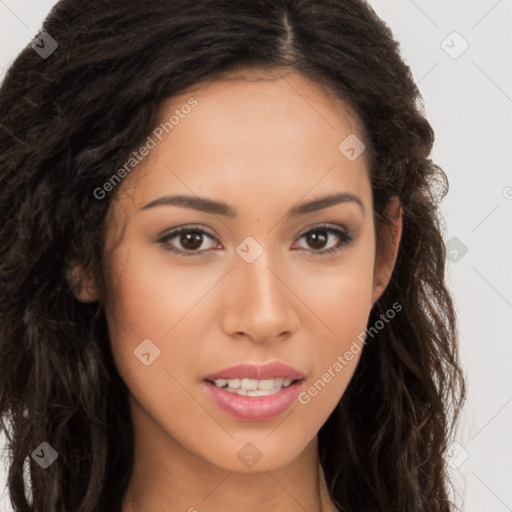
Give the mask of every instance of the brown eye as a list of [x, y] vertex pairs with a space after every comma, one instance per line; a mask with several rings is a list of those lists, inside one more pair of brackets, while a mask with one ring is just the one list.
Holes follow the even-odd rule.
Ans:
[[315, 230], [310, 232], [305, 235], [307, 242], [312, 248], [320, 250], [324, 246], [328, 239], [328, 235], [327, 235], [326, 231], [319, 230]]
[[196, 231], [192, 232], [186, 232], [179, 235], [179, 240], [182, 246], [183, 247], [188, 250], [195, 250], [199, 249], [202, 243], [202, 236], [199, 232]]
[[209, 248], [202, 248], [206, 237], [214, 241], [217, 239], [203, 229], [196, 227], [184, 227], [173, 231], [170, 233], [161, 237], [158, 241], [163, 247], [167, 251], [186, 256], [193, 256], [198, 255]]
[[[302, 235], [299, 239], [305, 239], [308, 246], [313, 249], [313, 254], [320, 256], [337, 252], [353, 242], [354, 237], [345, 230], [328, 226], [320, 226], [310, 230]], [[338, 243], [325, 249], [325, 247], [329, 240], [330, 235], [334, 235], [338, 239]]]
[[[218, 241], [215, 237], [200, 227], [192, 227], [179, 228], [161, 237], [158, 242], [165, 250], [183, 256], [199, 256], [213, 247], [203, 247], [206, 238], [212, 241]], [[308, 247], [314, 256], [321, 256], [339, 251], [345, 246], [350, 245], [355, 238], [345, 230], [328, 226], [319, 226], [303, 234], [299, 239], [305, 239]], [[338, 238], [338, 242], [329, 247], [329, 239], [333, 234], [335, 243]]]

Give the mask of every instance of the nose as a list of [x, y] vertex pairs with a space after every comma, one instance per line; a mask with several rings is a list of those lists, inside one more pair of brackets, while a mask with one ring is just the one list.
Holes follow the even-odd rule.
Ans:
[[295, 294], [289, 273], [282, 270], [266, 256], [270, 252], [266, 250], [252, 263], [248, 263], [241, 258], [235, 259], [235, 267], [230, 273], [222, 292], [225, 298], [222, 302], [222, 329], [227, 335], [241, 338], [245, 337], [257, 343], [267, 343], [289, 337], [297, 328], [299, 320], [296, 308], [300, 301]]

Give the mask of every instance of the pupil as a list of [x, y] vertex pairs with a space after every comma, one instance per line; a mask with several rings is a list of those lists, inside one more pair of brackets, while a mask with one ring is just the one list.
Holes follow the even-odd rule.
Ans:
[[[183, 247], [187, 249], [191, 249], [191, 250], [199, 248], [201, 245], [202, 239], [201, 241], [202, 235], [197, 232], [190, 232], [188, 233], [182, 234], [180, 242], [181, 242]], [[194, 237], [196, 243], [194, 245]]]
[[[327, 239], [326, 232], [324, 231], [312, 231], [308, 237], [308, 242], [313, 248], [320, 249], [325, 243]], [[319, 239], [320, 241], [320, 245], [318, 245]], [[318, 233], [320, 233], [319, 237]]]

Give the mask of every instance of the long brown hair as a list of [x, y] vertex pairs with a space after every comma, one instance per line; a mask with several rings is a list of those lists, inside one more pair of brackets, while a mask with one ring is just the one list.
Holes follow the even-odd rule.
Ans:
[[[42, 26], [59, 46], [44, 58], [28, 44], [9, 68], [0, 90], [0, 219], [0, 419], [8, 441], [8, 492], [17, 512], [101, 512], [119, 509], [133, 465], [133, 434], [125, 385], [113, 364], [102, 300], [90, 304], [76, 300], [66, 269], [77, 260], [102, 282], [106, 216], [113, 193], [100, 200], [94, 194], [152, 131], [162, 102], [199, 81], [226, 71], [255, 66], [274, 70], [289, 65], [349, 104], [362, 123], [371, 179], [378, 249], [386, 219], [385, 208], [392, 196], [399, 196], [403, 209], [403, 231], [395, 269], [387, 289], [371, 311], [369, 324], [374, 325], [397, 301], [403, 308], [364, 348], [358, 367], [342, 399], [319, 433], [320, 456], [331, 497], [342, 511], [447, 512], [454, 509], [448, 498], [449, 478], [442, 458], [460, 413], [466, 390], [457, 352], [457, 326], [451, 296], [445, 284], [445, 248], [438, 205], [449, 187], [444, 171], [429, 159], [435, 133], [422, 113], [421, 96], [389, 28], [364, 0], [142, 0], [123, 3], [117, 0], [59, 1]], [[30, 456], [45, 441], [58, 453], [57, 461], [44, 470]], [[23, 480], [26, 461], [30, 480]]]

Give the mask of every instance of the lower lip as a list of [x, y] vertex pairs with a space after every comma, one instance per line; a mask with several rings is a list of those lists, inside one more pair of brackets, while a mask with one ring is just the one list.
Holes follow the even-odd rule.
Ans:
[[230, 392], [207, 381], [203, 381], [207, 389], [210, 396], [220, 409], [232, 416], [240, 420], [251, 421], [260, 421], [269, 420], [281, 414], [291, 407], [292, 404], [297, 401], [297, 397], [300, 392], [304, 379], [302, 379], [272, 395], [256, 397], [245, 396]]

